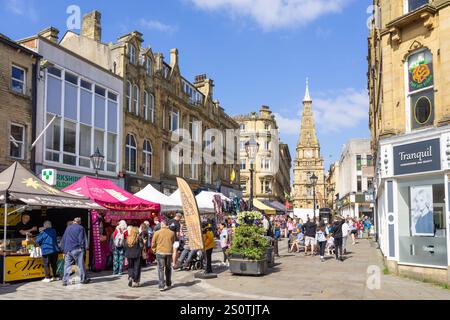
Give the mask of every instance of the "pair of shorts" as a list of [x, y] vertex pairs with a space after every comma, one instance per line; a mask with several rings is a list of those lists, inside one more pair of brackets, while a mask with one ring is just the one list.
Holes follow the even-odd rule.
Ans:
[[305, 239], [305, 246], [315, 245], [316, 243], [315, 238], [313, 237], [306, 236]]
[[180, 245], [180, 242], [179, 241], [175, 241], [173, 244], [173, 248], [176, 249], [178, 249]]

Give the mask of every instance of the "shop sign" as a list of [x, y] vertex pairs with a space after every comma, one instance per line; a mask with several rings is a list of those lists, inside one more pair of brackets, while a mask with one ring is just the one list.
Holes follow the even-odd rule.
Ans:
[[440, 138], [404, 145], [394, 147], [393, 151], [394, 157], [394, 174], [399, 175], [424, 172], [435, 171], [441, 169], [440, 150]]
[[56, 188], [60, 190], [64, 189], [64, 188], [68, 187], [79, 180], [81, 177], [82, 176], [77, 176], [66, 174], [57, 174], [56, 184]]
[[54, 169], [43, 169], [41, 175], [41, 180], [52, 186], [55, 186], [57, 182], [57, 171]]

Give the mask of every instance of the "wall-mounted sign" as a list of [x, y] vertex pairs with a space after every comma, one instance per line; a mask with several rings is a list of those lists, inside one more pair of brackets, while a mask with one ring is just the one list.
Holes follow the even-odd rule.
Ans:
[[57, 173], [56, 169], [43, 169], [41, 175], [41, 180], [52, 186], [55, 186], [57, 183]]
[[393, 148], [394, 164], [394, 174], [399, 175], [432, 171], [441, 170], [440, 143], [440, 139], [439, 138], [405, 145], [397, 146]]

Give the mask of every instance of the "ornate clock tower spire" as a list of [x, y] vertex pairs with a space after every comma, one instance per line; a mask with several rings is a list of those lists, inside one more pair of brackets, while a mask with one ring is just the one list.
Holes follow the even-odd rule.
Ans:
[[313, 102], [310, 95], [309, 86], [309, 79], [307, 79], [305, 95], [303, 101], [303, 110], [301, 124], [300, 134], [296, 149], [297, 155], [294, 164], [294, 185], [293, 192], [294, 208], [313, 209], [313, 188], [307, 185], [311, 182], [309, 178], [313, 173], [319, 178], [316, 189], [316, 205], [321, 208], [324, 204], [317, 200], [318, 199], [324, 198], [324, 179], [323, 160], [320, 154], [320, 146], [315, 129], [314, 115], [312, 109]]

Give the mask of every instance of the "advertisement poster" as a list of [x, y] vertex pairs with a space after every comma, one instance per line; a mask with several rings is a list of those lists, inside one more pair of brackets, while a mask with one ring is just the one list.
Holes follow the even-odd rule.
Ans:
[[412, 236], [434, 236], [434, 228], [433, 205], [433, 190], [432, 185], [423, 186], [411, 187], [411, 230]]

